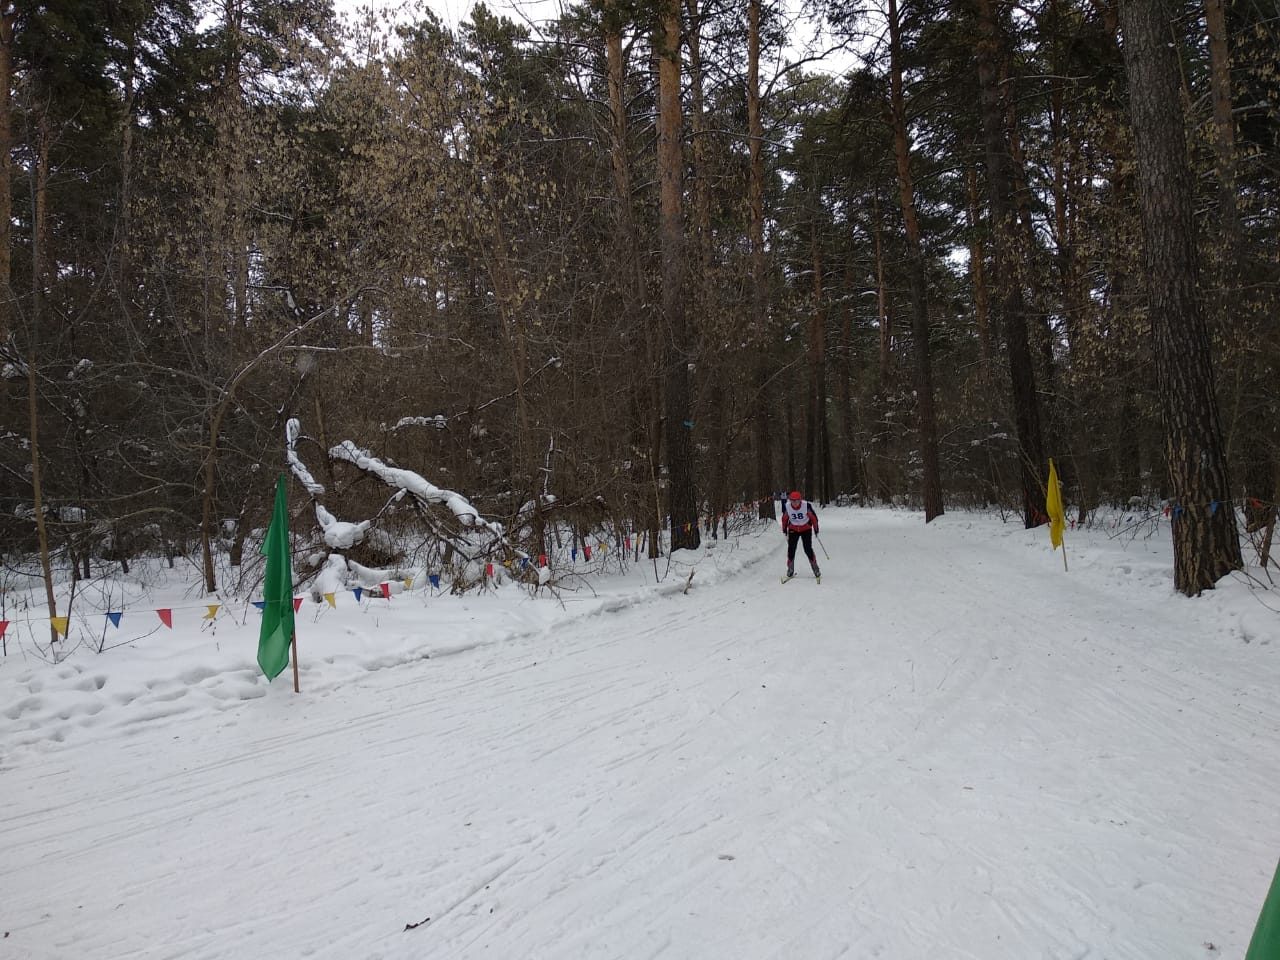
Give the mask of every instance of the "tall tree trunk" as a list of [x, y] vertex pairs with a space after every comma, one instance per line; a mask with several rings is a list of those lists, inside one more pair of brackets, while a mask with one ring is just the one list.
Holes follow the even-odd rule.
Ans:
[[[838, 340], [838, 370], [836, 380], [836, 391], [839, 408], [842, 439], [841, 457], [844, 468], [843, 489], [865, 500], [866, 494], [865, 478], [861, 469], [858, 438], [853, 405], [851, 383], [853, 375], [853, 311], [847, 307], [840, 312], [841, 319]], [[855, 289], [854, 276], [854, 262], [851, 257], [846, 263], [846, 289]]]
[[1002, 91], [997, 79], [1003, 35], [992, 0], [974, 0], [978, 30], [977, 56], [982, 120], [993, 243], [993, 286], [996, 291], [997, 323], [1007, 342], [1015, 423], [1019, 452], [1024, 524], [1028, 529], [1044, 522], [1044, 488], [1039, 471], [1046, 469], [1034, 367], [1027, 330], [1026, 306], [1016, 242], [1018, 228], [1011, 157], [1004, 124], [1006, 113]]
[[[1255, 307], [1242, 297], [1242, 280], [1248, 273], [1249, 253], [1237, 204], [1238, 200], [1230, 50], [1223, 0], [1204, 0], [1210, 59], [1210, 86], [1213, 109], [1213, 131], [1219, 203], [1218, 227], [1221, 239], [1218, 271], [1217, 324], [1224, 330], [1235, 329], [1234, 343], [1256, 343], [1259, 320]], [[1246, 530], [1253, 532], [1266, 526], [1274, 514], [1273, 491], [1275, 429], [1262, 404], [1248, 402], [1250, 397], [1268, 393], [1265, 384], [1271, 372], [1255, 353], [1241, 363], [1242, 390], [1245, 400], [1243, 412], [1231, 417], [1233, 429], [1227, 445], [1236, 449], [1243, 472]]]
[[48, 156], [51, 136], [47, 114], [42, 111], [37, 122], [37, 146], [32, 238], [31, 336], [26, 365], [27, 369], [31, 480], [34, 513], [42, 573], [45, 586], [47, 607], [51, 621], [50, 627], [51, 643], [58, 641], [58, 634], [52, 623], [52, 618], [58, 617], [45, 515], [42, 479], [42, 460], [38, 429], [39, 417], [37, 382], [38, 355], [37, 344], [44, 320], [43, 314], [47, 250], [47, 197], [49, 173]]
[[1242, 563], [1218, 411], [1207, 326], [1196, 294], [1198, 258], [1194, 217], [1194, 190], [1185, 144], [1185, 121], [1180, 101], [1178, 53], [1170, 38], [1171, 11], [1162, 0], [1122, 0], [1120, 10], [1145, 244], [1147, 280], [1173, 517], [1172, 524], [1176, 589], [1195, 596]]
[[[647, 313], [649, 294], [634, 215], [630, 161], [627, 147], [628, 123], [624, 93], [626, 62], [623, 48], [621, 15], [614, 2], [606, 7], [603, 19], [611, 123], [610, 156], [617, 215], [618, 247], [621, 260], [627, 265], [632, 301], [641, 307], [640, 315]], [[642, 384], [645, 402], [640, 403], [649, 469], [643, 474], [651, 484], [655, 506], [651, 512], [646, 509], [649, 557], [658, 556], [659, 536], [660, 492], [658, 487], [662, 442], [662, 404], [660, 348], [656, 329], [646, 315], [640, 322], [646, 354], [647, 369]]]
[[660, 224], [664, 349], [665, 448], [668, 473], [668, 511], [670, 516], [672, 549], [696, 549], [700, 543], [693, 451], [688, 364], [692, 339], [689, 334], [686, 312], [682, 192], [683, 188], [682, 115], [680, 96], [680, 0], [663, 0], [653, 45], [658, 55], [659, 85], [658, 124], [658, 167], [660, 186]]
[[1214, 144], [1218, 184], [1220, 229], [1224, 240], [1224, 254], [1227, 264], [1236, 264], [1241, 252], [1240, 220], [1237, 205], [1235, 162], [1234, 127], [1230, 70], [1231, 65], [1223, 0], [1205, 0], [1206, 23], [1211, 67], [1209, 76], [1213, 113]]
[[131, 213], [133, 177], [133, 145], [135, 118], [134, 113], [136, 97], [137, 46], [136, 31], [131, 30], [127, 42], [127, 60], [123, 76], [124, 96], [122, 115], [120, 158], [120, 208], [119, 233], [117, 243], [117, 296], [122, 309], [129, 310], [132, 304], [132, 252], [131, 248], [132, 230]]
[[877, 392], [883, 395], [889, 390], [892, 374], [892, 321], [887, 306], [887, 288], [885, 280], [882, 233], [882, 222], [878, 195], [873, 195], [873, 241], [875, 264], [875, 274], [877, 289], [877, 316], [879, 332], [879, 357], [877, 387]]
[[969, 268], [973, 294], [975, 319], [982, 366], [982, 378], [985, 383], [991, 383], [993, 359], [993, 341], [989, 315], [989, 293], [987, 285], [985, 261], [986, 251], [979, 231], [981, 214], [976, 166], [971, 163], [966, 166], [965, 175], [968, 201], [966, 211], [969, 240]]
[[805, 446], [805, 477], [806, 495], [824, 500], [827, 494], [822, 481], [825, 469], [823, 434], [825, 430], [825, 356], [826, 352], [825, 335], [826, 320], [825, 297], [823, 286], [823, 267], [815, 217], [810, 240], [813, 276], [813, 303], [810, 315], [807, 334], [808, 386], [807, 392]]
[[895, 155], [900, 198], [908, 251], [908, 280], [912, 309], [912, 335], [915, 359], [918, 438], [922, 467], [922, 500], [926, 524], [944, 512], [938, 448], [934, 390], [932, 380], [929, 311], [926, 277], [920, 230], [915, 208], [903, 90], [900, 26], [896, 0], [888, 0], [888, 19], [890, 39], [890, 96]]
[[760, 30], [760, 0], [748, 0], [748, 65], [747, 98], [749, 155], [749, 224], [748, 231], [751, 280], [751, 331], [757, 353], [754, 371], [756, 394], [753, 420], [756, 455], [756, 495], [759, 501], [758, 515], [762, 519], [776, 519], [773, 492], [773, 458], [769, 425], [769, 398], [771, 394], [767, 360], [769, 348], [766, 296], [763, 189], [764, 183], [763, 132], [759, 82]]
[[11, 161], [12, 140], [11, 123], [14, 28], [17, 14], [12, 0], [5, 0], [0, 6], [0, 186], [0, 344], [6, 343], [11, 334], [13, 292], [11, 282], [11, 238], [12, 204]]

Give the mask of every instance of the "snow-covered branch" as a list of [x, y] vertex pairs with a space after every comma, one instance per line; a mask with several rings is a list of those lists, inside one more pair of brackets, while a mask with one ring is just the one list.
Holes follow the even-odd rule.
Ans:
[[[391, 428], [392, 432], [408, 427], [432, 427], [443, 430], [450, 421], [463, 416], [471, 416], [497, 403], [515, 396], [519, 393], [518, 389], [490, 399], [468, 410], [464, 413], [447, 416], [441, 414], [427, 417], [403, 417]], [[521, 389], [529, 384], [546, 369], [559, 365], [562, 360], [554, 355], [527, 377]]]
[[483, 519], [476, 508], [463, 496], [457, 492], [437, 487], [415, 472], [387, 465], [381, 460], [347, 440], [329, 450], [330, 459], [348, 462], [360, 469], [377, 477], [390, 487], [404, 491], [423, 504], [438, 504], [447, 507], [463, 527], [488, 532], [499, 538], [504, 537], [505, 531], [501, 524]]
[[313, 498], [325, 495], [325, 487], [316, 481], [313, 476], [301, 460], [296, 451], [296, 444], [301, 434], [300, 422], [295, 418], [290, 418], [286, 424], [286, 458], [292, 473]]

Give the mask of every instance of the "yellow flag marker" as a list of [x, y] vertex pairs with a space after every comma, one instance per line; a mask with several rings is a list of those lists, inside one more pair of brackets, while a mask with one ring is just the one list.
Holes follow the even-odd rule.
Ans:
[[335, 594], [330, 592], [323, 595], [325, 600], [331, 608], [336, 608], [336, 599]]
[[413, 582], [413, 578], [404, 578], [403, 582], [406, 589], [411, 589]]
[[51, 617], [51, 624], [56, 633], [60, 636], [66, 637], [69, 625], [69, 617], [65, 616]]
[[1053, 460], [1050, 457], [1046, 501], [1046, 512], [1050, 519], [1050, 533], [1051, 543], [1054, 549], [1062, 546], [1063, 552], [1064, 570], [1067, 570], [1067, 560], [1063, 536], [1065, 525], [1065, 518], [1061, 495], [1060, 483]]
[[207, 620], [214, 620], [216, 617], [221, 605], [219, 604], [209, 604], [207, 607], [207, 611], [202, 619]]

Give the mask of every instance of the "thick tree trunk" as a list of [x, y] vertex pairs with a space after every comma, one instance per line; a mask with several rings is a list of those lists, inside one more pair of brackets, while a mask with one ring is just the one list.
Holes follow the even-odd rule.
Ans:
[[748, 73], [747, 92], [749, 163], [749, 219], [748, 234], [751, 280], [751, 331], [758, 357], [754, 365], [756, 394], [753, 421], [756, 456], [756, 496], [759, 500], [758, 515], [761, 519], [776, 519], [776, 511], [773, 496], [773, 456], [769, 423], [769, 398], [771, 394], [767, 360], [769, 349], [766, 296], [763, 189], [764, 180], [763, 133], [759, 84], [760, 0], [748, 0]]
[[915, 360], [918, 438], [922, 467], [922, 502], [926, 524], [944, 512], [938, 448], [934, 390], [932, 378], [929, 312], [925, 266], [919, 226], [915, 208], [902, 78], [900, 26], [896, 0], [888, 0], [890, 46], [890, 98], [898, 184], [908, 252], [908, 280], [912, 310], [912, 335]]
[[1171, 10], [1160, 0], [1121, 0], [1120, 13], [1136, 156], [1158, 386], [1165, 436], [1172, 515], [1176, 589], [1190, 596], [1199, 594], [1242, 563], [1218, 411], [1207, 326], [1196, 295], [1198, 260], [1194, 214], [1194, 190], [1185, 144], [1185, 122], [1180, 101], [1178, 53], [1170, 38]]
[[666, 428], [664, 432], [668, 475], [668, 511], [670, 516], [672, 549], [696, 549], [700, 543], [693, 452], [689, 376], [692, 340], [688, 328], [685, 298], [685, 270], [682, 203], [683, 165], [681, 136], [682, 118], [680, 95], [680, 0], [664, 0], [653, 43], [658, 56], [659, 84], [658, 127], [658, 166], [660, 186], [660, 228], [664, 338], [664, 389]]
[[1044, 521], [1044, 490], [1040, 471], [1046, 467], [1033, 361], [1028, 337], [1025, 298], [1019, 266], [1016, 240], [1018, 228], [1011, 158], [1004, 123], [1006, 113], [1003, 95], [998, 80], [998, 66], [1002, 44], [1002, 33], [992, 0], [975, 0], [978, 34], [977, 53], [982, 122], [993, 241], [993, 286], [996, 291], [997, 323], [1006, 340], [1012, 387], [1012, 398], [1019, 453], [1024, 524], [1028, 529]]

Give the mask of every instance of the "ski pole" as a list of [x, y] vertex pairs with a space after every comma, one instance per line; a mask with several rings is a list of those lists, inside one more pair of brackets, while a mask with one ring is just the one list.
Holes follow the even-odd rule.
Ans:
[[826, 551], [825, 546], [822, 542], [819, 536], [815, 532], [815, 538], [818, 542], [823, 551], [824, 555], [827, 560], [831, 560], [830, 559], [829, 553]]

